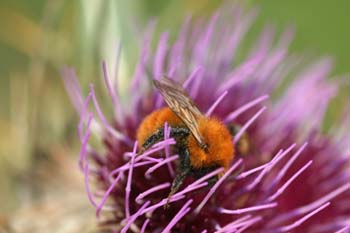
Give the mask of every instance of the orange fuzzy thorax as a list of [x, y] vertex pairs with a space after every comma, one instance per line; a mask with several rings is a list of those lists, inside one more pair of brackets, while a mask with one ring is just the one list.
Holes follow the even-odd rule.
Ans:
[[[201, 168], [216, 165], [228, 168], [234, 156], [234, 147], [232, 141], [232, 137], [225, 125], [215, 118], [207, 118], [203, 117], [198, 120], [199, 131], [204, 142], [208, 147], [206, 153], [198, 144], [198, 143], [192, 134], [189, 136], [187, 145], [190, 153], [191, 166], [194, 168]], [[159, 129], [163, 127], [165, 122], [168, 122], [170, 127], [185, 127], [183, 123], [170, 108], [166, 107], [155, 111], [150, 114], [143, 120], [138, 129], [137, 136], [136, 135], [140, 148], [147, 138], [153, 134]]]
[[231, 135], [226, 127], [223, 123], [218, 120], [214, 118], [206, 118], [202, 117], [198, 122], [200, 132], [203, 140], [206, 145], [207, 143], [207, 152], [200, 148], [195, 138], [191, 135], [188, 140], [188, 146], [190, 154], [190, 158], [192, 167], [197, 168], [206, 167], [214, 165], [218, 165], [223, 167], [226, 169], [228, 168], [234, 156], [234, 148]]
[[142, 146], [146, 139], [153, 134], [159, 129], [164, 127], [165, 122], [168, 122], [169, 126], [172, 127], [179, 126], [183, 126], [182, 122], [170, 108], [166, 107], [167, 108], [162, 108], [151, 113], [145, 118], [144, 119], [140, 125], [137, 131], [136, 140], [137, 138], [139, 147]]

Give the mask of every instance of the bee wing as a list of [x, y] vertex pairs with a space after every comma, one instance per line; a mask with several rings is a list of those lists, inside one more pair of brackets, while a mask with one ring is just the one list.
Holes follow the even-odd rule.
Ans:
[[204, 145], [200, 135], [197, 122], [199, 118], [204, 117], [204, 116], [196, 106], [181, 85], [174, 81], [164, 76], [159, 80], [153, 80], [154, 84], [159, 91], [162, 96], [164, 100], [173, 112], [181, 119], [191, 132], [200, 145]]

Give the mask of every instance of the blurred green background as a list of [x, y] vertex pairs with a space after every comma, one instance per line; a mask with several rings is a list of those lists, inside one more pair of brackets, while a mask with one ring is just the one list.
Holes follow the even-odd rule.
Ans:
[[[85, 90], [90, 82], [94, 82], [101, 77], [101, 61], [104, 57], [109, 61], [115, 57], [114, 50], [118, 41], [122, 41], [123, 48], [120, 73], [122, 86], [127, 82], [137, 58], [139, 50], [137, 43], [140, 39], [135, 37], [137, 28], [142, 28], [152, 19], [158, 19], [157, 31], [168, 30], [174, 35], [185, 16], [192, 13], [194, 17], [206, 16], [219, 7], [222, 1], [172, 0], [147, 0], [143, 1], [131, 0], [79, 0], [75, 1], [61, 0], [46, 1], [42, 0], [0, 0], [0, 103], [0, 215], [5, 216], [10, 213], [16, 213], [30, 203], [39, 203], [47, 196], [47, 192], [66, 193], [59, 181], [66, 179], [63, 174], [69, 174], [76, 166], [64, 165], [75, 160], [78, 147], [75, 128], [77, 118], [66, 95], [60, 75], [60, 69], [66, 65], [75, 67]], [[350, 2], [346, 0], [329, 1], [325, 0], [288, 0], [284, 1], [274, 0], [256, 1], [258, 0], [243, 1], [247, 7], [258, 7], [259, 15], [247, 38], [247, 45], [254, 40], [267, 22], [275, 25], [280, 33], [286, 26], [295, 26], [296, 35], [291, 48], [292, 52], [305, 53], [314, 57], [329, 55], [335, 59], [334, 77], [349, 73], [350, 53], [350, 30], [348, 25], [350, 21]], [[334, 100], [326, 119], [326, 125], [331, 125], [338, 115], [342, 105], [349, 103], [348, 88], [343, 88], [340, 96]], [[78, 192], [83, 188], [79, 184], [81, 177], [77, 175]], [[45, 171], [51, 170], [52, 173], [49, 180]]]

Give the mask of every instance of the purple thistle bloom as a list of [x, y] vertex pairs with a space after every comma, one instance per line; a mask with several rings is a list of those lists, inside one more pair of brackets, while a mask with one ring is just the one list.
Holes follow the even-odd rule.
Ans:
[[[127, 103], [122, 103], [119, 99], [118, 92], [108, 75], [107, 63], [103, 63], [104, 80], [113, 105], [115, 117], [109, 121], [100, 107], [92, 85], [88, 94], [85, 98], [72, 69], [64, 69], [64, 82], [73, 104], [80, 116], [78, 134], [82, 145], [79, 160], [80, 169], [84, 173], [88, 197], [94, 207], [100, 224], [116, 232], [320, 232], [348, 232], [350, 223], [350, 165], [349, 136], [347, 132], [330, 137], [320, 132], [323, 117], [330, 101], [337, 93], [337, 84], [327, 81], [332, 65], [329, 59], [321, 60], [307, 67], [301, 65], [301, 60], [287, 54], [288, 46], [294, 34], [289, 30], [284, 33], [276, 45], [272, 45], [274, 34], [271, 27], [266, 28], [244, 60], [238, 60], [237, 51], [256, 14], [255, 10], [247, 12], [237, 6], [228, 11], [219, 11], [207, 22], [200, 20], [191, 23], [191, 19], [185, 22], [175, 42], [171, 46], [167, 32], [163, 34], [154, 53], [150, 48], [151, 29], [146, 32], [141, 54], [129, 91]], [[170, 135], [169, 125], [164, 125], [164, 139], [138, 156], [138, 142], [134, 142], [139, 124], [147, 115], [165, 105], [159, 93], [149, 83], [152, 78], [159, 79], [164, 73], [183, 85], [199, 108], [207, 116], [214, 116], [226, 123], [235, 123], [243, 126], [233, 139], [236, 144], [245, 131], [250, 139], [251, 149], [247, 155], [236, 154], [231, 166], [212, 187], [208, 187], [208, 179], [222, 172], [222, 167], [196, 180], [188, 176], [180, 190], [170, 198], [170, 209], [163, 210], [176, 170], [177, 155], [171, 149], [176, 142]], [[286, 77], [297, 74], [284, 93], [274, 101], [269, 99]], [[92, 133], [102, 139], [104, 147], [102, 152], [97, 151], [88, 143]]]

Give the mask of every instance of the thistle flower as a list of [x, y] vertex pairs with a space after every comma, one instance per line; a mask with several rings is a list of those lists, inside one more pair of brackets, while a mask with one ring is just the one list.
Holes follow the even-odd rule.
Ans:
[[[84, 97], [73, 70], [67, 68], [63, 74], [66, 87], [73, 104], [80, 116], [78, 133], [82, 145], [78, 163], [84, 175], [88, 198], [94, 207], [101, 226], [120, 232], [345, 232], [349, 230], [350, 207], [350, 162], [347, 133], [330, 136], [320, 133], [323, 117], [330, 101], [337, 94], [338, 84], [327, 81], [332, 65], [330, 59], [323, 59], [306, 67], [301, 64], [301, 60], [287, 53], [293, 34], [289, 29], [283, 34], [276, 45], [272, 45], [273, 29], [269, 26], [263, 31], [256, 44], [244, 59], [238, 60], [237, 50], [256, 14], [254, 10], [246, 12], [238, 6], [228, 11], [219, 11], [207, 21], [186, 21], [174, 43], [170, 44], [167, 33], [163, 33], [154, 52], [150, 49], [151, 29], [146, 33], [139, 62], [128, 90], [129, 94], [126, 103], [120, 102], [118, 90], [109, 76], [107, 64], [103, 62], [104, 80], [115, 114], [112, 120], [108, 120], [100, 106], [92, 84], [88, 95]], [[170, 198], [170, 209], [164, 209], [176, 168], [177, 157], [170, 149], [177, 142], [169, 136], [169, 126], [164, 124], [164, 139], [139, 155], [135, 139], [137, 128], [146, 115], [165, 105], [159, 93], [149, 84], [151, 79], [159, 79], [164, 73], [183, 85], [203, 113], [217, 117], [225, 123], [235, 123], [242, 126], [233, 139], [236, 144], [244, 132], [249, 137], [250, 149], [247, 155], [236, 154], [232, 165], [212, 187], [208, 187], [208, 179], [222, 172], [220, 168], [198, 179], [187, 178], [181, 189]], [[273, 100], [269, 96], [273, 95], [287, 76], [296, 76], [282, 95]], [[99, 136], [103, 142], [104, 150], [98, 150], [89, 144], [91, 133]]]

